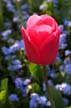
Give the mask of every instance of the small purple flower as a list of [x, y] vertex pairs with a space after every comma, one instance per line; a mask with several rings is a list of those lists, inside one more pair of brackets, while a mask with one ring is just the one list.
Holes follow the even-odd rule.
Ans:
[[71, 85], [70, 85], [66, 83], [62, 83], [61, 85], [62, 89], [62, 92], [67, 95], [71, 95]]
[[23, 83], [23, 79], [21, 78], [16, 78], [15, 81], [16, 88], [22, 88]]
[[17, 102], [19, 101], [19, 96], [18, 98], [17, 94], [11, 94], [8, 99], [10, 100], [8, 101]]
[[67, 47], [67, 43], [63, 43], [59, 45], [59, 49], [65, 49]]
[[8, 43], [13, 44], [15, 40], [13, 38], [9, 38], [11, 39], [8, 39]]
[[66, 65], [71, 64], [71, 60], [70, 57], [66, 57], [64, 60], [64, 65]]
[[44, 96], [40, 96], [38, 101], [38, 105], [39, 104], [42, 106], [46, 106], [47, 98]]
[[63, 98], [64, 105], [67, 106], [69, 104], [69, 100], [67, 98]]
[[67, 26], [68, 26], [69, 20], [65, 19], [64, 20], [64, 25]]
[[17, 59], [16, 60], [12, 60], [12, 64], [15, 65], [20, 65], [21, 63], [21, 61]]
[[71, 50], [66, 50], [65, 52], [65, 56], [71, 55]]
[[10, 54], [10, 52], [9, 48], [8, 48], [4, 46], [3, 45], [2, 50], [3, 54], [6, 55]]
[[15, 12], [15, 8], [10, 1], [6, 3], [6, 6], [9, 11]]
[[64, 25], [59, 25], [59, 29], [63, 32], [64, 28]]
[[64, 33], [63, 32], [60, 36], [60, 38], [59, 43], [62, 44], [66, 43], [66, 34]]
[[60, 65], [59, 68], [60, 72], [63, 72], [64, 70], [64, 65]]
[[68, 22], [68, 27], [71, 27], [71, 21]]
[[3, 32], [2, 31], [2, 36], [7, 36], [13, 32], [11, 31], [13, 30], [9, 29], [7, 30]]
[[65, 71], [66, 73], [71, 75], [71, 64], [66, 64], [65, 67]]
[[17, 51], [18, 49], [19, 51], [19, 41], [17, 41], [11, 46], [10, 47], [10, 52], [13, 53]]
[[19, 44], [19, 48], [22, 50], [24, 50], [24, 44], [23, 40], [20, 40]]
[[16, 65], [9, 65], [8, 68], [9, 71], [16, 71], [22, 68], [22, 65], [20, 64]]
[[27, 79], [22, 83], [27, 86], [31, 81], [30, 79]]
[[37, 93], [33, 93], [31, 94], [30, 105], [29, 104], [30, 108], [37, 108], [38, 104], [38, 102], [37, 102], [39, 99], [39, 95]]
[[4, 57], [4, 60], [12, 60], [16, 58], [16, 55], [8, 55]]
[[60, 91], [64, 94], [67, 95], [71, 95], [71, 85], [70, 85], [66, 83], [61, 83], [63, 84], [57, 84], [55, 87], [56, 89]]

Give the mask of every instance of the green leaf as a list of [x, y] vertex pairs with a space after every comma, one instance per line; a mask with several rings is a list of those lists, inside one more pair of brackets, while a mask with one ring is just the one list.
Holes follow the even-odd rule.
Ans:
[[5, 103], [6, 91], [4, 90], [3, 89], [0, 93], [0, 101], [1, 103]]
[[32, 92], [36, 92], [36, 93], [40, 92], [40, 87], [37, 83], [33, 83], [32, 86]]
[[50, 93], [53, 100], [55, 104], [55, 107], [58, 108], [64, 108], [64, 104], [62, 98], [61, 93], [52, 86], [50, 86]]
[[43, 79], [42, 71], [42, 67], [38, 65], [31, 63], [29, 65], [29, 69], [33, 77], [41, 84], [41, 83]]
[[1, 86], [0, 99], [1, 103], [5, 103], [7, 99], [8, 89], [8, 79], [6, 78], [1, 81]]
[[65, 108], [71, 108], [71, 106], [67, 107]]
[[2, 80], [1, 83], [1, 88], [2, 90], [6, 90], [7, 92], [8, 88], [8, 79], [6, 78]]

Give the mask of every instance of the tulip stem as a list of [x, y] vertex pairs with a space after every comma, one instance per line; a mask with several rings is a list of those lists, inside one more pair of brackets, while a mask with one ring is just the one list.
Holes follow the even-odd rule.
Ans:
[[43, 66], [43, 76], [46, 87], [46, 94], [48, 98], [51, 103], [51, 108], [55, 108], [55, 104], [52, 98], [49, 85], [48, 83], [48, 79], [47, 75], [46, 66]]

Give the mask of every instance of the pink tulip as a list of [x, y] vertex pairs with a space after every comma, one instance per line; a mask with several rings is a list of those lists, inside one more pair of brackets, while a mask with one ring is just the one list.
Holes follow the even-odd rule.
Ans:
[[27, 26], [25, 30], [23, 26], [21, 30], [23, 38], [25, 45], [25, 49], [27, 57], [30, 61], [36, 64], [40, 64], [44, 65], [51, 64], [53, 63], [56, 57], [58, 50], [59, 45], [60, 29], [59, 29], [56, 21], [55, 20], [55, 19], [48, 15], [39, 15], [41, 16], [36, 15], [32, 15], [32, 17], [31, 15], [27, 22]]

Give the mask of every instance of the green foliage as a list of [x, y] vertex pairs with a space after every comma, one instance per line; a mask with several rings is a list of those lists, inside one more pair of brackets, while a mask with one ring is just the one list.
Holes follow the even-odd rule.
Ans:
[[71, 108], [71, 106], [67, 107], [65, 108]]
[[2, 30], [4, 26], [3, 21], [3, 4], [2, 0], [0, 0], [0, 30]]
[[42, 4], [43, 0], [29, 0], [29, 3], [31, 7], [30, 8], [33, 14], [33, 12], [38, 12], [39, 13], [40, 12], [39, 9], [40, 4]]
[[0, 93], [0, 101], [1, 103], [5, 103], [6, 97], [6, 91], [4, 90], [3, 89]]
[[7, 92], [8, 88], [8, 79], [6, 78], [2, 80], [1, 83], [1, 88], [2, 90], [6, 90]]
[[67, 39], [68, 49], [71, 50], [71, 32], [67, 37]]
[[8, 79], [6, 78], [1, 81], [1, 85], [0, 98], [0, 104], [5, 104], [7, 101], [8, 87]]
[[32, 92], [40, 93], [40, 88], [39, 84], [35, 83], [33, 83], [32, 86]]
[[55, 104], [55, 107], [58, 108], [64, 108], [64, 106], [62, 98], [61, 93], [54, 88], [55, 87], [50, 86], [50, 93], [53, 100]]
[[42, 67], [39, 65], [35, 65], [37, 64], [30, 63], [29, 66], [29, 70], [34, 78], [41, 84], [42, 80], [43, 80]]
[[64, 71], [62, 72], [57, 73], [57, 77], [53, 79], [54, 84], [57, 84], [58, 82], [58, 84], [63, 82], [64, 80], [65, 82], [66, 77], [66, 73]]

